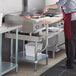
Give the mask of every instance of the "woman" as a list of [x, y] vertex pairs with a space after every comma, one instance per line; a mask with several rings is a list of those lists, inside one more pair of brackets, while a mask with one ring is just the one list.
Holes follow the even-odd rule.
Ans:
[[61, 9], [63, 13], [64, 27], [65, 40], [66, 54], [67, 58], [66, 65], [62, 67], [65, 67], [69, 69], [72, 69], [73, 67], [74, 60], [76, 57], [76, 0], [60, 0], [55, 4], [46, 6], [45, 11], [44, 9], [45, 13], [49, 8], [53, 9], [57, 9], [57, 8], [61, 7]]

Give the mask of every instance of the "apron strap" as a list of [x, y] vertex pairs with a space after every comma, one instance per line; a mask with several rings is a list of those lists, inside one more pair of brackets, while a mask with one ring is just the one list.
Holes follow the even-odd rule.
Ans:
[[64, 22], [64, 30], [65, 38], [70, 39], [72, 37], [71, 32], [71, 15], [72, 13], [65, 14], [64, 10], [62, 9], [63, 16]]

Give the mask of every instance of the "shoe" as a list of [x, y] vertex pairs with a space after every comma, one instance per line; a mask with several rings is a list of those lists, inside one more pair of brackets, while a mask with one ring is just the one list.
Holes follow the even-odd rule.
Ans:
[[68, 68], [66, 69], [73, 69], [73, 66], [71, 65], [66, 67]]
[[74, 61], [74, 64], [76, 64], [76, 58]]
[[71, 65], [66, 65], [62, 64], [64, 65], [60, 65], [61, 68], [68, 69], [73, 69], [73, 66]]

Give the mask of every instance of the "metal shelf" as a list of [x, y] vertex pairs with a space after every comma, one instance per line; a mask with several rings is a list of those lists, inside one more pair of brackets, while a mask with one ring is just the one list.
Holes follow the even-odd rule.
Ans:
[[[19, 52], [18, 56], [18, 60], [23, 60], [24, 61], [25, 60], [29, 62], [35, 63], [35, 57], [31, 56], [26, 56], [22, 53], [24, 52]], [[46, 58], [48, 58], [48, 55], [44, 54], [39, 54], [41, 55], [37, 56], [37, 62], [38, 62]]]
[[[39, 54], [41, 55], [37, 56], [37, 60], [36, 57], [32, 56], [26, 56], [23, 51], [22, 51], [18, 53], [18, 60], [23, 61], [31, 62], [35, 64], [35, 66], [34, 70], [37, 71], [37, 66], [38, 62], [45, 59], [46, 61], [46, 65], [48, 65], [48, 54]], [[15, 59], [15, 56], [13, 56], [13, 59]]]
[[16, 68], [17, 67], [19, 66], [13, 63], [7, 62], [2, 62], [0, 66], [1, 66], [0, 69], [0, 76], [3, 75], [8, 72]]

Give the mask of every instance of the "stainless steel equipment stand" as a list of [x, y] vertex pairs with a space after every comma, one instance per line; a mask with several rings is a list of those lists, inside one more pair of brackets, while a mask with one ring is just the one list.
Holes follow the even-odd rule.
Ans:
[[[30, 36], [26, 35], [22, 35], [18, 34], [18, 39], [23, 41], [23, 50], [22, 51], [18, 53], [18, 60], [24, 61], [31, 62], [35, 64], [35, 71], [37, 71], [37, 66], [38, 62], [44, 59], [46, 59], [46, 66], [48, 63], [48, 49], [46, 46], [46, 54], [42, 54], [38, 56], [37, 55], [38, 51], [37, 50], [37, 43], [43, 40], [42, 39], [43, 37], [46, 41], [46, 45], [48, 46], [48, 39], [52, 37], [53, 37], [58, 34], [62, 31], [64, 30], [62, 28], [61, 30], [57, 32], [53, 32], [52, 34], [52, 32], [48, 32], [48, 24], [45, 24], [46, 28], [46, 31], [44, 32], [43, 33], [40, 37], [32, 36], [28, 35]], [[35, 42], [35, 57], [31, 56], [26, 56], [25, 53], [24, 48], [24, 44], [25, 40]], [[11, 33], [6, 33], [5, 36], [7, 38], [11, 38], [12, 45], [10, 46], [13, 47], [13, 39], [17, 38], [16, 37], [16, 35]], [[13, 54], [12, 53], [12, 55], [13, 55]], [[15, 57], [14, 56], [14, 58], [15, 58]]]
[[[21, 60], [30, 62], [35, 63], [35, 69], [33, 70], [37, 71], [37, 66], [38, 62], [44, 59], [46, 59], [46, 65], [48, 65], [48, 50], [49, 49], [45, 48], [46, 50], [46, 54], [39, 54], [41, 55], [37, 56], [38, 51], [37, 50], [37, 43], [42, 40], [42, 37], [28, 36], [26, 35], [18, 35], [18, 39], [23, 41], [23, 51], [22, 51], [18, 53], [18, 61], [19, 60], [23, 61]], [[25, 53], [24, 48], [24, 44], [25, 40], [30, 41], [36, 42], [35, 43], [35, 57], [30, 56], [26, 56]], [[15, 57], [15, 58], [13, 57], [13, 55], [13, 51], [12, 53], [13, 49], [13, 38], [14, 40], [16, 35], [11, 33], [6, 33], [5, 37], [7, 38], [11, 38], [11, 60], [12, 62], [12, 58], [14, 58], [15, 59], [16, 58], [17, 58], [17, 57]], [[47, 30], [46, 31], [46, 35], [43, 36], [43, 38], [47, 39], [46, 40], [46, 44], [48, 47], [48, 25], [46, 25]]]
[[[1, 76], [10, 71], [16, 68], [16, 72], [18, 72], [18, 62], [17, 64], [18, 58], [17, 60], [18, 56], [17, 58], [18, 54], [18, 28], [22, 27], [20, 26], [16, 26], [10, 27], [2, 26], [0, 29], [0, 76]], [[2, 33], [8, 32], [14, 30], [16, 30], [16, 58], [15, 63], [12, 63], [12, 52], [13, 50], [11, 46], [11, 62], [8, 62], [2, 61]], [[12, 38], [11, 40], [11, 45], [12, 43]]]

